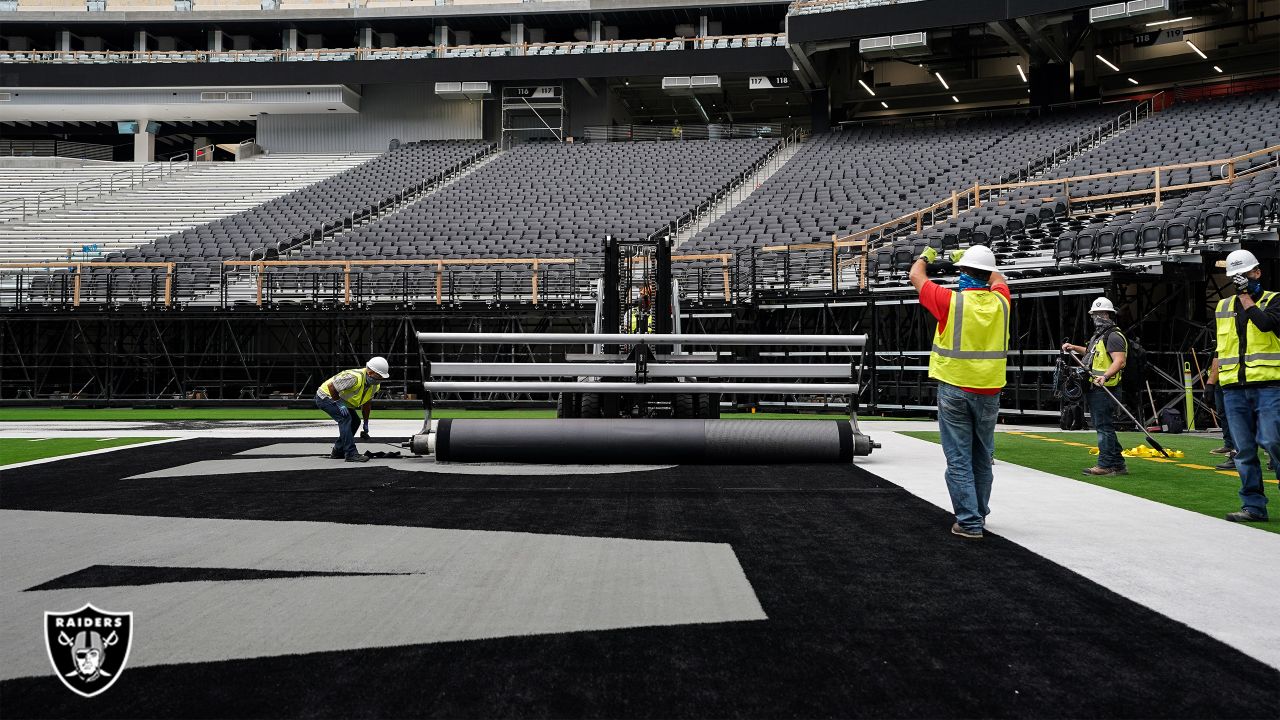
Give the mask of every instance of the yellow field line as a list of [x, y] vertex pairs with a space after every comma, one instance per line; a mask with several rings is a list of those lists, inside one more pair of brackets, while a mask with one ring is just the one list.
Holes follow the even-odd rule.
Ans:
[[[1211, 466], [1188, 463], [1179, 463], [1174, 459], [1159, 457], [1142, 457], [1126, 459], [1140, 459], [1158, 463], [1177, 463], [1179, 467], [1197, 470], [1214, 472], [1220, 474], [1239, 478], [1238, 472], [1232, 471], [1218, 470]], [[1077, 447], [1093, 447], [1086, 444], [1056, 439], [1020, 431], [1004, 431], [1008, 435], [1013, 435]], [[1268, 479], [1264, 478], [1263, 482], [1267, 484], [1280, 485], [1280, 480]]]

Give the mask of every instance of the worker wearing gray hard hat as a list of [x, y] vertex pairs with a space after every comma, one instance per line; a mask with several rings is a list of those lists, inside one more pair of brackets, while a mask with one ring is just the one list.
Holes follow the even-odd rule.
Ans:
[[339, 436], [330, 455], [334, 459], [344, 459], [348, 462], [366, 462], [368, 458], [358, 453], [355, 443], [355, 432], [360, 423], [360, 418], [354, 412], [359, 409], [363, 418], [365, 436], [367, 436], [373, 396], [379, 391], [381, 381], [390, 378], [389, 365], [384, 357], [372, 357], [364, 367], [342, 371], [322, 383], [317, 390], [315, 401], [317, 407], [325, 412], [338, 424]]
[[1236, 448], [1235, 465], [1241, 479], [1241, 510], [1226, 514], [1226, 519], [1235, 522], [1262, 522], [1269, 519], [1258, 450], [1263, 448], [1272, 458], [1280, 457], [1280, 334], [1280, 301], [1276, 301], [1277, 292], [1262, 289], [1263, 273], [1257, 258], [1248, 250], [1235, 250], [1226, 259], [1226, 273], [1232, 284], [1233, 295], [1218, 302], [1215, 308], [1215, 319], [1219, 381], [1223, 389], [1227, 419]]
[[928, 246], [911, 267], [909, 280], [919, 292], [920, 304], [938, 320], [929, 361], [929, 378], [936, 380], [940, 439], [947, 465], [945, 477], [955, 516], [951, 534], [967, 539], [983, 538], [993, 479], [994, 432], [1000, 405], [1000, 393], [1006, 382], [1011, 306], [1010, 292], [992, 251], [987, 246], [975, 245], [962, 252], [956, 251], [951, 258], [959, 272], [958, 290], [953, 291], [928, 279], [927, 267], [937, 259], [937, 250]]
[[1063, 352], [1073, 352], [1084, 356], [1083, 365], [1088, 369], [1090, 386], [1086, 398], [1097, 436], [1099, 453], [1096, 465], [1083, 470], [1084, 474], [1094, 476], [1127, 475], [1127, 468], [1114, 427], [1115, 404], [1124, 401], [1120, 384], [1123, 370], [1126, 365], [1129, 347], [1127, 339], [1116, 323], [1116, 311], [1111, 299], [1099, 297], [1092, 302], [1089, 313], [1094, 326], [1094, 331], [1086, 346], [1064, 343], [1061, 348]]

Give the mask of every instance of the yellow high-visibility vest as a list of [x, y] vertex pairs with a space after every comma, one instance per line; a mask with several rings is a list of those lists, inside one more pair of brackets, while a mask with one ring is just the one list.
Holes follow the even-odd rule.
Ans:
[[380, 388], [380, 384], [371, 382], [366, 372], [362, 369], [343, 370], [327, 380], [322, 385], [322, 389], [345, 375], [353, 376], [356, 380], [354, 386], [339, 392], [339, 399], [351, 408], [360, 408], [371, 400]]
[[[655, 332], [655, 315], [652, 313], [642, 313], [638, 308], [630, 308], [627, 313], [628, 317], [627, 324], [628, 332], [633, 334], [638, 333], [642, 333], [651, 334]], [[645, 329], [641, 330], [639, 320], [640, 315], [647, 317]]]
[[[1245, 382], [1250, 383], [1272, 381], [1280, 381], [1280, 336], [1273, 332], [1264, 332], [1250, 322], [1246, 322], [1246, 355], [1242, 358], [1236, 323], [1239, 305], [1235, 296], [1219, 301], [1215, 311], [1217, 346], [1217, 356], [1219, 363], [1219, 383], [1226, 386], [1239, 382], [1239, 365], [1243, 359], [1245, 370]], [[1257, 303], [1259, 307], [1265, 309], [1278, 294], [1272, 291], [1265, 291]]]
[[935, 335], [929, 365], [929, 377], [955, 386], [979, 389], [998, 389], [1006, 385], [1006, 369], [1009, 344], [1009, 302], [1002, 294], [991, 291], [958, 291], [952, 292], [949, 321], [944, 327], [941, 323]]
[[[1090, 360], [1090, 375], [1094, 377], [1103, 377], [1113, 361], [1110, 352], [1106, 350], [1106, 344], [1105, 340], [1108, 334], [1113, 333], [1119, 334], [1125, 342], [1125, 353], [1129, 352], [1127, 338], [1117, 329], [1110, 329], [1098, 337], [1087, 349]], [[1105, 387], [1114, 387], [1120, 383], [1124, 371], [1120, 370], [1112, 378], [1104, 382]]]

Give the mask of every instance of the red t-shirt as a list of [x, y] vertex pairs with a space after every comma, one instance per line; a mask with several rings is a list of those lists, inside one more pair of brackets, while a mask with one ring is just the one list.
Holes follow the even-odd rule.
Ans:
[[[926, 309], [937, 319], [939, 332], [944, 332], [949, 318], [953, 290], [944, 287], [932, 281], [927, 281], [920, 290], [920, 303]], [[978, 394], [993, 395], [1000, 393], [1000, 388], [975, 388], [963, 387], [962, 390]], [[991, 286], [990, 291], [1002, 294], [1011, 303], [1011, 296], [1008, 286], [1002, 282]], [[984, 288], [972, 288], [965, 291], [984, 291]]]

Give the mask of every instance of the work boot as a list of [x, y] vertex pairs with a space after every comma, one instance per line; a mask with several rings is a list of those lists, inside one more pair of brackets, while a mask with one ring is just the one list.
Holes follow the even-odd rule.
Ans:
[[346, 462], [364, 463], [369, 461], [368, 456], [358, 454], [356, 455], [347, 456], [345, 459]]
[[1230, 513], [1225, 516], [1225, 520], [1238, 523], [1261, 522], [1267, 522], [1269, 518], [1262, 516], [1256, 515], [1243, 509], [1239, 511]]
[[1222, 455], [1234, 454], [1234, 451], [1230, 448], [1224, 445], [1224, 446], [1211, 450], [1209, 454]]
[[976, 531], [965, 529], [957, 523], [954, 523], [951, 528], [951, 533], [959, 537], [967, 539], [981, 539], [985, 536], [981, 530]]
[[1123, 467], [1115, 468], [1106, 468], [1099, 466], [1083, 469], [1082, 473], [1091, 476], [1110, 476], [1127, 475], [1127, 469]]
[[328, 456], [330, 459], [341, 460], [345, 457], [340, 451], [334, 450]]
[[1235, 453], [1231, 452], [1228, 458], [1215, 466], [1215, 469], [1222, 470], [1232, 470], [1236, 469], [1234, 462]]

